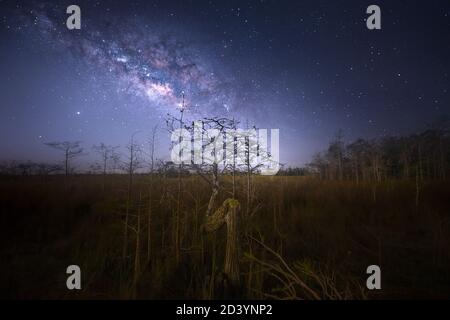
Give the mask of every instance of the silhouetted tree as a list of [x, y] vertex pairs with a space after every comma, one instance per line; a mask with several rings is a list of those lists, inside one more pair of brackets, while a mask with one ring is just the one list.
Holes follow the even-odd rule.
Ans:
[[64, 165], [66, 177], [69, 173], [70, 167], [70, 161], [76, 157], [77, 157], [83, 154], [83, 148], [80, 146], [81, 142], [79, 141], [72, 142], [68, 141], [63, 141], [65, 142], [52, 142], [46, 143], [44, 144], [55, 149], [63, 152], [64, 156]]
[[104, 143], [100, 143], [100, 145], [95, 145], [93, 146], [93, 150], [101, 156], [101, 165], [103, 176], [102, 189], [105, 190], [105, 184], [106, 176], [107, 172], [108, 162], [114, 154], [115, 150], [119, 147], [117, 146], [113, 146], [105, 145]]

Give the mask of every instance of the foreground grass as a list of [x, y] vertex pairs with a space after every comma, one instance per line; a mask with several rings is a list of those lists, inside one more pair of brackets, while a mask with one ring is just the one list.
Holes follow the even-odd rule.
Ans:
[[[227, 278], [222, 274], [225, 242], [224, 229], [213, 235], [203, 233], [201, 228], [210, 192], [209, 187], [197, 176], [182, 178], [182, 193], [178, 204], [178, 183], [176, 178], [154, 177], [152, 185], [148, 176], [135, 176], [129, 209], [131, 214], [130, 227], [136, 227], [136, 214], [141, 214], [138, 278], [135, 282], [136, 234], [130, 230], [127, 258], [122, 257], [124, 217], [127, 194], [127, 177], [118, 175], [107, 176], [104, 190], [101, 176], [0, 177], [1, 264], [0, 292], [1, 298], [150, 298], [170, 299], [175, 298], [315, 298], [297, 283], [290, 283], [287, 289], [281, 280], [292, 279], [276, 270], [285, 264], [320, 298], [330, 299], [363, 298], [450, 298], [450, 253], [450, 184], [443, 182], [423, 182], [417, 199], [415, 182], [393, 180], [380, 183], [356, 183], [348, 181], [324, 181], [301, 177], [253, 177], [250, 201], [248, 207], [245, 177], [238, 177], [236, 198], [241, 202], [240, 252], [241, 287], [231, 292], [223, 285]], [[82, 269], [83, 290], [75, 292], [66, 289], [66, 266], [77, 263]], [[373, 264], [380, 265], [382, 272], [382, 291], [365, 291], [366, 267]], [[179, 212], [181, 255], [179, 263], [175, 262], [174, 245], [175, 216]], [[231, 196], [231, 178], [222, 179], [221, 202]], [[148, 254], [148, 215], [151, 211], [150, 250]], [[282, 257], [282, 261], [269, 250]]]

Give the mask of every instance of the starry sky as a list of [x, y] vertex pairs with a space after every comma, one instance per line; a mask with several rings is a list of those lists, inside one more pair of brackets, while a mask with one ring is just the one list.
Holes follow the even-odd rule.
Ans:
[[[154, 0], [136, 1], [16, 1], [0, 0], [0, 160], [52, 161], [60, 155], [43, 144], [51, 141], [80, 140], [89, 153], [80, 162], [94, 162], [96, 155], [89, 149], [100, 142], [124, 147], [135, 131], [137, 140], [144, 144], [155, 124], [159, 126], [157, 157], [168, 158], [170, 145], [164, 119], [168, 113], [176, 114], [184, 93], [188, 119], [223, 116], [239, 120], [243, 128], [248, 124], [252, 126], [280, 129], [280, 162], [293, 166], [307, 163], [313, 154], [326, 148], [328, 141], [341, 129], [346, 140], [408, 134], [422, 129], [450, 113], [450, 4], [448, 0], [412, 1], [282, 1], [261, 0], [249, 1]], [[369, 31], [366, 27], [366, 8], [373, 3], [379, 5], [382, 13], [382, 30]], [[82, 30], [68, 30], [66, 8], [72, 4], [81, 6]]]

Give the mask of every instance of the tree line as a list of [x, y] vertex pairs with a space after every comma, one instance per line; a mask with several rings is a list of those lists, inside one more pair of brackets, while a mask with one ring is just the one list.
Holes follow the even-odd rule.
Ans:
[[[314, 155], [309, 163], [303, 167], [289, 167], [283, 166], [277, 175], [288, 176], [316, 176], [322, 179], [333, 180], [380, 181], [390, 178], [416, 179], [420, 180], [431, 179], [446, 180], [450, 173], [450, 131], [448, 121], [443, 125], [406, 136], [393, 136], [371, 139], [358, 139], [352, 142], [345, 143], [342, 131], [338, 132], [325, 150]], [[92, 147], [100, 160], [90, 165], [86, 173], [91, 174], [108, 174], [136, 172], [139, 168], [142, 173], [149, 172], [158, 173], [164, 176], [176, 176], [180, 174], [180, 168], [172, 162], [155, 158], [155, 139], [157, 139], [157, 128], [154, 127], [148, 139], [146, 148], [131, 138], [125, 155], [118, 152], [118, 146], [112, 146], [101, 143]], [[12, 161], [0, 163], [0, 174], [7, 175], [38, 175], [61, 174], [69, 175], [75, 173], [75, 169], [72, 163], [75, 158], [87, 154], [79, 141], [46, 142], [46, 145], [61, 152], [64, 160], [60, 163], [51, 163], [27, 161]], [[239, 168], [233, 168], [233, 174], [245, 174], [246, 170]], [[181, 175], [187, 175], [191, 172], [183, 168]]]
[[370, 181], [380, 181], [390, 178], [415, 179], [422, 180], [429, 179], [444, 180], [449, 176], [450, 144], [449, 126], [445, 125], [438, 128], [427, 129], [421, 132], [405, 136], [392, 136], [375, 139], [358, 139], [350, 143], [344, 143], [342, 132], [338, 132], [325, 151], [315, 154], [312, 160], [307, 166], [309, 174], [316, 175], [322, 179], [339, 180]]

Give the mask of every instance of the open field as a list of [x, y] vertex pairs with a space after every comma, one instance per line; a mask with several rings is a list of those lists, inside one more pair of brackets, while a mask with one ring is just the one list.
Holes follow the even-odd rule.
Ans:
[[[205, 232], [204, 219], [211, 190], [199, 176], [182, 177], [181, 189], [176, 178], [164, 178], [160, 176], [135, 175], [131, 193], [127, 192], [127, 175], [108, 175], [103, 183], [102, 176], [81, 175], [69, 177], [57, 176], [0, 177], [1, 260], [0, 282], [2, 298], [89, 298], [108, 299], [115, 298], [164, 299], [187, 298], [205, 299], [216, 298], [360, 299], [395, 298], [450, 298], [450, 186], [448, 182], [422, 182], [418, 195], [415, 181], [390, 180], [381, 182], [324, 181], [307, 177], [252, 177], [250, 198], [247, 199], [245, 176], [237, 177], [236, 197], [240, 204], [238, 215], [238, 245], [236, 249], [239, 269], [239, 286], [232, 286], [224, 271], [226, 240], [226, 225], [215, 232]], [[69, 291], [66, 287], [66, 267], [72, 264], [80, 265], [82, 272], [82, 291]], [[382, 269], [382, 290], [370, 291], [366, 289], [366, 268], [374, 263]], [[231, 177], [221, 178], [220, 203], [231, 196]], [[129, 215], [126, 246], [124, 246], [124, 222], [126, 211]]]

